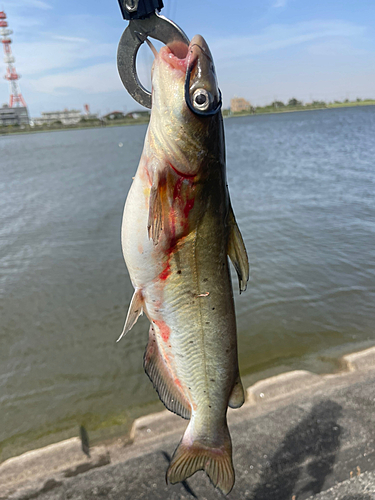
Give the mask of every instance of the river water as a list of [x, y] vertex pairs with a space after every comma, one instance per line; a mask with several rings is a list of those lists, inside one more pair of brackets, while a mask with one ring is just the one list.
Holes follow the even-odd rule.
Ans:
[[[140, 157], [146, 126], [133, 126], [0, 137], [0, 459], [77, 434], [80, 424], [85, 426], [92, 441], [125, 435], [134, 417], [163, 408], [142, 367], [143, 350], [147, 342], [148, 323], [144, 317], [118, 345], [116, 340], [122, 328], [132, 290], [121, 252], [120, 229], [124, 201]], [[228, 179], [234, 209], [247, 247], [251, 265], [251, 279], [247, 292], [239, 296], [233, 273], [238, 324], [240, 370], [247, 383], [280, 371], [301, 368], [321, 373], [338, 369], [337, 359], [341, 354], [375, 345], [375, 107], [352, 108], [230, 118], [225, 121]]]

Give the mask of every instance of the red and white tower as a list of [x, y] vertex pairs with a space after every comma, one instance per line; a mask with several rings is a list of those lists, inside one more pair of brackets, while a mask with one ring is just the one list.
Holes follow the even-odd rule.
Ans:
[[8, 36], [14, 32], [8, 28], [8, 24], [6, 20], [6, 15], [4, 11], [0, 11], [0, 36], [1, 36], [5, 54], [4, 61], [7, 65], [5, 79], [9, 81], [10, 89], [10, 98], [9, 107], [22, 107], [26, 108], [26, 103], [20, 91], [20, 88], [18, 82], [20, 75], [18, 75], [14, 66], [15, 59], [11, 50], [11, 45], [12, 41]]

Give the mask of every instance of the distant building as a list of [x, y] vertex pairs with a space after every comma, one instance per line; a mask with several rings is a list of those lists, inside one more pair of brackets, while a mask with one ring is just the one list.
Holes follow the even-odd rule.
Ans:
[[39, 118], [34, 118], [33, 121], [35, 125], [44, 125], [42, 124], [50, 125], [56, 122], [60, 122], [65, 125], [70, 125], [79, 123], [82, 117], [80, 110], [71, 110], [65, 109], [62, 111], [42, 112], [41, 117]]
[[4, 106], [0, 108], [0, 126], [17, 125], [28, 125], [29, 121], [28, 112], [26, 107], [9, 107], [8, 105], [4, 105]]
[[232, 113], [236, 113], [246, 111], [250, 111], [251, 109], [251, 103], [243, 98], [236, 97], [230, 100], [230, 108]]
[[6, 105], [0, 108], [0, 126], [17, 125], [29, 125], [29, 119], [28, 112], [26, 107], [9, 107]]
[[124, 113], [123, 113], [119, 111], [114, 111], [112, 112], [107, 114], [103, 116], [103, 119], [106, 120], [111, 120], [122, 119], [125, 117]]
[[128, 118], [136, 119], [145, 118], [149, 118], [150, 114], [150, 111], [146, 110], [138, 110], [140, 111], [135, 111], [127, 113], [125, 117]]

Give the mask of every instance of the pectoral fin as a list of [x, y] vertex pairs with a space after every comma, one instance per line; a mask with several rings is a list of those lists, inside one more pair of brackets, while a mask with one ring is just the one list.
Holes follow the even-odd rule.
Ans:
[[159, 240], [160, 234], [163, 228], [163, 208], [161, 187], [159, 181], [159, 176], [155, 174], [155, 177], [152, 184], [150, 193], [149, 204], [148, 231], [148, 237], [153, 240], [154, 245], [158, 245], [157, 244]]
[[238, 276], [239, 282], [240, 293], [246, 290], [249, 277], [249, 264], [246, 250], [241, 233], [239, 229], [231, 205], [230, 207], [228, 216], [229, 232], [228, 254], [236, 270]]
[[132, 328], [137, 321], [139, 316], [143, 314], [144, 302], [141, 290], [136, 290], [133, 295], [129, 308], [123, 330], [120, 336], [117, 341], [118, 343], [125, 334]]

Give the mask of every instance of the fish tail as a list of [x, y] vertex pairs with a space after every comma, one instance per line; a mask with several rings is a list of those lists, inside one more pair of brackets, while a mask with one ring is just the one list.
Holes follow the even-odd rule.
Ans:
[[[202, 443], [197, 439], [191, 439], [190, 430], [191, 422], [189, 425], [182, 440], [177, 448], [167, 471], [166, 480], [173, 484], [183, 481], [191, 476], [199, 470], [204, 470], [215, 487], [219, 488], [224, 494], [228, 494], [232, 489], [235, 481], [232, 459], [232, 444], [226, 421], [213, 446], [206, 445]], [[220, 435], [220, 441], [217, 440]]]

